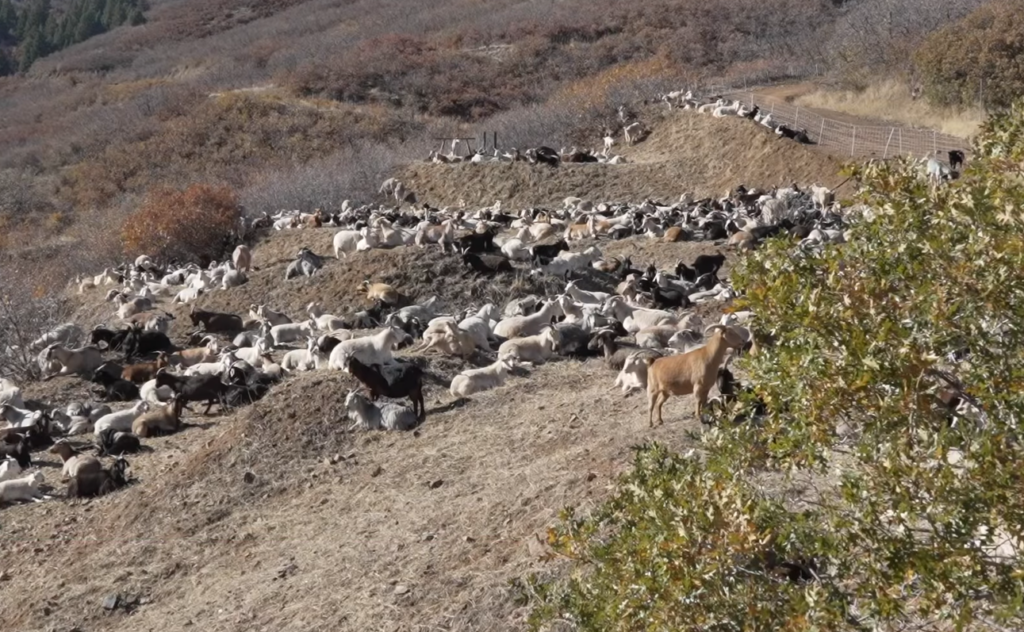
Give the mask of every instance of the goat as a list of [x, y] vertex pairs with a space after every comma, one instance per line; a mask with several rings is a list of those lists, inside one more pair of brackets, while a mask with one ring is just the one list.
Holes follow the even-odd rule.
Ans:
[[462, 255], [462, 261], [472, 269], [473, 271], [486, 276], [493, 276], [498, 273], [505, 272], [514, 272], [514, 269], [507, 258], [496, 256], [483, 256], [466, 251]]
[[227, 333], [234, 334], [244, 329], [242, 318], [234, 314], [213, 312], [201, 310], [197, 310], [194, 305], [190, 312], [190, 318], [193, 326], [197, 326], [201, 324], [206, 332], [213, 333]]
[[716, 380], [718, 369], [722, 362], [728, 349], [737, 349], [743, 347], [743, 340], [734, 330], [722, 325], [712, 325], [704, 333], [713, 332], [711, 338], [705, 346], [683, 354], [657, 359], [647, 359], [648, 371], [648, 385], [649, 425], [654, 428], [656, 411], [658, 425], [663, 423], [661, 410], [664, 404], [672, 395], [694, 394], [696, 401], [696, 416], [699, 421], [709, 392]]
[[564, 315], [564, 311], [559, 301], [555, 300], [545, 304], [541, 309], [534, 313], [526, 316], [515, 316], [503, 319], [495, 325], [493, 331], [494, 335], [507, 339], [538, 334], [545, 328], [549, 326], [553, 317]]
[[77, 344], [84, 334], [78, 326], [73, 323], [64, 323], [45, 333], [29, 345], [30, 351], [37, 351], [55, 343], [59, 343], [67, 346]]
[[561, 339], [558, 330], [550, 327], [538, 335], [514, 338], [506, 341], [499, 346], [498, 353], [498, 359], [507, 358], [515, 362], [529, 362], [535, 364], [543, 364], [550, 358], [558, 348]]
[[118, 377], [112, 376], [101, 367], [92, 376], [91, 381], [103, 385], [102, 399], [107, 402], [116, 401], [133, 401], [140, 398], [139, 388], [132, 382]]
[[400, 307], [404, 300], [404, 296], [399, 293], [396, 289], [389, 285], [381, 283], [371, 284], [369, 280], [364, 280], [360, 286], [369, 300], [378, 300], [388, 305], [396, 307]]
[[472, 394], [496, 388], [504, 384], [506, 374], [513, 366], [512, 359], [505, 357], [486, 367], [466, 370], [453, 378], [449, 390], [452, 395], [458, 397], [465, 397]]
[[166, 405], [141, 415], [134, 420], [131, 428], [133, 433], [139, 437], [145, 438], [174, 433], [181, 429], [181, 414], [185, 403], [184, 398], [173, 396]]
[[76, 349], [68, 349], [58, 343], [47, 346], [44, 356], [46, 360], [59, 362], [62, 368], [56, 375], [89, 375], [104, 362], [100, 351], [97, 347], [89, 346]]
[[413, 405], [413, 412], [421, 423], [425, 418], [426, 414], [423, 393], [423, 372], [417, 365], [402, 363], [397, 376], [389, 382], [375, 366], [365, 365], [355, 357], [349, 357], [347, 371], [369, 390], [371, 400], [375, 401], [381, 396], [392, 398], [408, 397]]
[[121, 375], [123, 379], [137, 384], [144, 383], [152, 379], [158, 370], [168, 365], [168, 357], [165, 351], [159, 352], [155, 361], [151, 362], [139, 363], [125, 367]]
[[42, 482], [44, 478], [42, 472], [37, 471], [22, 478], [18, 478], [2, 482], [0, 482], [0, 504], [21, 501], [25, 502], [29, 501], [38, 502], [47, 497], [38, 489]]
[[331, 369], [346, 370], [349, 357], [356, 357], [365, 364], [384, 364], [392, 360], [392, 349], [405, 338], [406, 334], [401, 329], [394, 327], [389, 327], [371, 336], [341, 342], [330, 352], [329, 365]]
[[223, 404], [223, 398], [230, 390], [229, 386], [222, 382], [220, 375], [207, 375], [184, 377], [168, 373], [165, 369], [161, 369], [156, 375], [156, 383], [157, 387], [167, 386], [174, 390], [177, 396], [182, 402], [183, 407], [189, 403], [197, 401], [205, 402], [207, 406], [203, 414], [208, 414], [211, 407], [217, 403]]
[[131, 408], [124, 410], [113, 412], [103, 416], [95, 422], [94, 433], [98, 435], [108, 428], [112, 428], [118, 431], [126, 432], [131, 430], [134, 420], [139, 416], [149, 410], [149, 403], [144, 401], [140, 401]]
[[965, 153], [961, 150], [950, 150], [946, 153], [948, 154], [949, 166], [951, 170], [958, 171], [962, 169], [965, 159]]
[[235, 270], [245, 273], [249, 272], [252, 268], [252, 254], [247, 245], [239, 244], [232, 253], [232, 260]]
[[407, 407], [391, 403], [383, 403], [378, 407], [354, 391], [350, 391], [346, 398], [345, 405], [348, 418], [354, 422], [349, 430], [361, 427], [373, 430], [411, 430], [420, 424], [413, 410]]
[[608, 367], [617, 371], [622, 369], [627, 357], [638, 349], [636, 345], [616, 342], [617, 332], [613, 329], [603, 329], [594, 333], [588, 346], [592, 350], [603, 350], [605, 363]]
[[141, 443], [138, 436], [130, 432], [121, 432], [108, 428], [99, 434], [96, 441], [97, 453], [101, 456], [120, 456], [127, 453], [137, 453], [141, 448]]
[[122, 457], [118, 457], [110, 469], [102, 469], [98, 472], [82, 473], [72, 478], [67, 489], [67, 498], [97, 497], [110, 493], [128, 484], [126, 473], [129, 463]]
[[83, 454], [72, 445], [65, 440], [61, 440], [54, 444], [47, 452], [58, 455], [61, 459], [63, 463], [62, 472], [62, 480], [74, 477], [79, 471], [84, 472], [98, 472], [103, 466], [96, 457]]

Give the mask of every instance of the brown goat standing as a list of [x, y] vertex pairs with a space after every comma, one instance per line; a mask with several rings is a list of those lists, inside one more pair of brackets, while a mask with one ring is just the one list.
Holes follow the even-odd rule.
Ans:
[[743, 347], [743, 340], [735, 330], [722, 325], [713, 325], [706, 330], [704, 334], [713, 331], [711, 338], [705, 346], [683, 354], [658, 358], [648, 358], [648, 385], [649, 425], [653, 428], [656, 409], [658, 425], [663, 424], [662, 407], [670, 396], [693, 394], [696, 400], [696, 415], [699, 421], [710, 390], [716, 382], [718, 369], [721, 365], [729, 348], [737, 349]]

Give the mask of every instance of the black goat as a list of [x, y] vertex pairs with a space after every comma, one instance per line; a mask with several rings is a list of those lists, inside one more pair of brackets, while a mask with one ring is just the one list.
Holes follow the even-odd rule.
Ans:
[[348, 372], [367, 388], [370, 394], [370, 399], [374, 401], [381, 396], [396, 398], [408, 397], [413, 405], [413, 411], [419, 421], [424, 421], [426, 414], [423, 393], [423, 371], [416, 365], [404, 363], [400, 364], [397, 374], [390, 380], [382, 374], [377, 365], [367, 366], [354, 357], [350, 357], [347, 366]]
[[656, 308], [688, 308], [692, 306], [687, 294], [680, 290], [669, 288], [663, 288], [655, 283], [652, 293], [652, 297]]
[[965, 159], [965, 153], [961, 150], [949, 150], [948, 155], [950, 169], [954, 171], [959, 171], [963, 166]]
[[720, 270], [726, 259], [725, 255], [719, 252], [714, 255], [698, 255], [691, 266], [687, 266], [680, 261], [677, 265], [675, 271], [677, 276], [691, 282], [696, 281], [697, 278], [705, 274], [716, 274]]
[[488, 228], [484, 233], [474, 233], [453, 239], [453, 242], [458, 251], [462, 252], [477, 253], [491, 252], [498, 249], [493, 240], [496, 233], [492, 228]]
[[244, 330], [242, 318], [233, 314], [213, 312], [198, 310], [193, 305], [190, 315], [191, 321], [193, 326], [198, 326], [201, 322], [206, 332], [213, 333], [236, 333]]
[[467, 265], [475, 272], [488, 276], [492, 276], [501, 272], [513, 272], [514, 270], [510, 262], [506, 258], [493, 255], [483, 256], [465, 251], [462, 255], [462, 262]]
[[543, 244], [531, 246], [529, 250], [533, 257], [542, 257], [548, 260], [555, 258], [561, 252], [571, 250], [564, 239], [561, 239], [552, 244], [544, 245]]
[[132, 382], [121, 378], [120, 375], [113, 376], [107, 371], [103, 370], [105, 364], [95, 371], [90, 381], [101, 385], [103, 390], [95, 393], [105, 402], [119, 401], [126, 402], [136, 400], [140, 398], [140, 394], [138, 386]]
[[22, 469], [26, 469], [32, 466], [32, 462], [28, 444], [23, 437], [16, 444], [12, 445], [0, 443], [0, 458], [8, 457], [14, 459]]
[[120, 456], [124, 454], [138, 452], [141, 448], [141, 442], [138, 436], [130, 432], [121, 432], [117, 431], [113, 428], [107, 428], [100, 433], [96, 440], [98, 455]]
[[156, 375], [156, 387], [168, 386], [176, 393], [186, 407], [191, 402], [206, 402], [206, 408], [203, 414], [209, 414], [210, 408], [215, 404], [225, 405], [225, 396], [232, 390], [231, 386], [223, 383], [219, 375], [207, 375], [187, 377], [172, 375], [162, 368]]
[[116, 331], [100, 327], [96, 327], [91, 333], [90, 342], [93, 345], [97, 345], [101, 342], [105, 344], [108, 350], [115, 351], [121, 350], [123, 344], [130, 330], [128, 328]]
[[145, 331], [137, 324], [129, 329], [122, 343], [121, 348], [124, 353], [126, 361], [135, 358], [143, 357], [149, 354], [162, 351], [169, 352], [174, 348], [169, 338], [163, 333], [156, 331]]

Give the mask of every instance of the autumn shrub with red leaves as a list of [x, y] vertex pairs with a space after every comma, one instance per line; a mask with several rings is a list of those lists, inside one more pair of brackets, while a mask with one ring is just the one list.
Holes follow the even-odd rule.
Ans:
[[240, 210], [236, 193], [229, 187], [219, 187], [203, 184], [196, 184], [182, 190], [162, 186], [150, 188], [140, 208], [126, 219], [121, 230], [122, 245], [126, 255], [133, 257], [144, 254], [163, 259], [206, 260], [219, 256], [238, 225]]

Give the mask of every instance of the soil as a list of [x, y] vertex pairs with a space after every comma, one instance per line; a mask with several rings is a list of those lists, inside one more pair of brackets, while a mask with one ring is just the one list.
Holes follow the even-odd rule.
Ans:
[[[0, 630], [250, 631], [425, 630], [521, 630], [527, 609], [510, 581], [553, 570], [543, 538], [563, 507], [573, 505], [585, 513], [607, 497], [617, 475], [629, 466], [632, 445], [653, 439], [684, 450], [699, 429], [688, 397], [667, 402], [664, 426], [648, 429], [644, 396], [623, 397], [602, 360], [559, 359], [530, 371], [517, 370], [503, 387], [458, 401], [446, 387], [456, 372], [494, 360], [482, 353], [467, 362], [429, 354], [416, 357], [432, 375], [426, 389], [427, 420], [415, 433], [349, 431], [342, 404], [354, 381], [339, 371], [292, 374], [257, 404], [226, 413], [186, 415], [187, 428], [176, 435], [145, 440], [146, 452], [129, 458], [135, 483], [107, 497], [85, 501], [64, 501], [58, 461], [43, 452], [35, 456], [56, 499], [0, 508]], [[744, 121], [716, 120], [680, 112], [667, 114], [648, 141], [626, 151], [633, 162], [625, 165], [565, 167], [553, 170], [503, 165], [413, 166], [405, 173], [422, 199], [438, 206], [506, 200], [507, 207], [558, 202], [569, 194], [604, 200], [673, 199], [686, 190], [718, 194], [743, 182], [750, 186], [797, 182], [835, 184], [834, 164], [803, 147], [762, 134]], [[357, 287], [363, 279], [389, 283], [415, 300], [436, 295], [450, 312], [492, 301], [499, 303], [532, 292], [554, 293], [564, 287], [562, 279], [538, 278], [522, 270], [487, 280], [468, 273], [455, 256], [413, 247], [357, 253], [342, 261], [329, 256], [324, 269], [313, 277], [284, 281], [284, 268], [301, 246], [330, 256], [333, 229], [272, 232], [253, 247], [256, 270], [247, 285], [201, 297], [199, 307], [245, 314], [251, 304], [264, 303], [299, 320], [314, 299], [337, 315], [367, 306]], [[670, 266], [722, 248], [712, 243], [667, 243], [638, 237], [598, 246], [606, 256], [632, 255], [634, 265]], [[55, 407], [90, 398], [88, 386], [72, 377], [24, 385], [25, 396]], [[75, 321], [87, 327], [115, 321], [102, 289], [75, 296]], [[180, 344], [189, 332], [188, 307], [163, 302], [160, 307], [175, 315], [171, 337]], [[609, 290], [615, 279], [590, 271], [581, 283], [584, 289]], [[716, 316], [724, 305], [702, 306], [703, 315]]]

